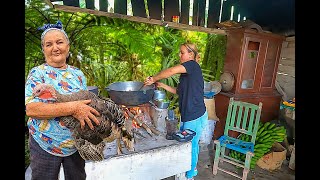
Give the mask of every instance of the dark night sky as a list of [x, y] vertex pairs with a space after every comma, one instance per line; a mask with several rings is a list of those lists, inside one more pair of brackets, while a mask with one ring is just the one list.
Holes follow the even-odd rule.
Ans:
[[249, 19], [255, 22], [262, 27], [270, 27], [284, 29], [294, 30], [295, 28], [295, 0], [238, 0], [242, 11], [246, 14], [247, 19]]

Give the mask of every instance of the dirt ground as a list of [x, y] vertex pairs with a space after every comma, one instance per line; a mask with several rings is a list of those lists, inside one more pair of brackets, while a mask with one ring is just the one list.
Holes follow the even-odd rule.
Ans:
[[[211, 144], [203, 146], [202, 145], [201, 150], [199, 156], [199, 160], [197, 170], [198, 168], [198, 175], [193, 179], [198, 180], [239, 180], [239, 179], [235, 177], [223, 172], [218, 170], [218, 171], [217, 175], [213, 175], [212, 172], [212, 166], [214, 155], [214, 151]], [[262, 169], [257, 166], [254, 170], [255, 171], [250, 171], [247, 178], [249, 180], [295, 180], [295, 171], [290, 169], [288, 166], [289, 164], [289, 160], [285, 159], [282, 164], [281, 169], [272, 171], [272, 172]], [[242, 170], [240, 169], [235, 168], [235, 166], [231, 165], [228, 163], [224, 163], [220, 166], [225, 169], [231, 170], [235, 173], [241, 174]], [[174, 177], [170, 177], [165, 179], [163, 180], [174, 180]]]

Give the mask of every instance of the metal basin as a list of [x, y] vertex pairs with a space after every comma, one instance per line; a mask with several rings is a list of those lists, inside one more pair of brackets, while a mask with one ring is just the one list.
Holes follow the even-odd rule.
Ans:
[[116, 104], [128, 106], [135, 106], [147, 103], [151, 100], [154, 94], [155, 86], [154, 84], [150, 85], [147, 85], [143, 86], [143, 82], [135, 81], [125, 81], [121, 82], [116, 82], [111, 84], [104, 89], [108, 92], [108, 93], [110, 97]]

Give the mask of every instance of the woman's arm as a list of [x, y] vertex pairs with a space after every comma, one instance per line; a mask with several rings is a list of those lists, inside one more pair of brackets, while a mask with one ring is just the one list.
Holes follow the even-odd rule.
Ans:
[[156, 82], [162, 79], [164, 79], [172, 76], [176, 74], [186, 73], [186, 71], [185, 67], [180, 64], [178, 65], [177, 65], [173, 67], [171, 67], [167, 69], [163, 70], [157, 74], [153, 76], [151, 77], [153, 77], [153, 81]]
[[160, 87], [168, 91], [169, 92], [174, 93], [172, 94], [176, 94], [176, 88], [174, 87], [172, 87], [163, 83], [159, 82], [156, 82], [157, 87]]
[[164, 79], [172, 76], [176, 74], [186, 73], [186, 70], [184, 66], [180, 64], [178, 65], [177, 65], [173, 67], [163, 70], [157, 74], [153, 76], [151, 76], [145, 79], [144, 84], [149, 85], [150, 85], [162, 79]]
[[26, 105], [26, 115], [33, 118], [42, 119], [46, 119], [63, 116], [68, 116], [70, 115], [74, 117], [80, 121], [81, 128], [84, 128], [85, 124], [86, 122], [91, 129], [93, 129], [94, 128], [91, 121], [95, 121], [95, 124], [99, 125], [99, 121], [96, 117], [96, 116], [100, 116], [99, 112], [97, 111], [93, 108], [87, 105], [92, 101], [90, 100], [83, 100], [81, 101], [76, 101], [60, 103], [51, 103], [33, 102]]

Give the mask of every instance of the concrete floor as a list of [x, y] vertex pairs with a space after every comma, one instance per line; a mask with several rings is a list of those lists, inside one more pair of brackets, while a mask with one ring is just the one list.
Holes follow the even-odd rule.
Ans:
[[[198, 180], [239, 180], [239, 179], [235, 177], [218, 170], [217, 176], [216, 174], [215, 177], [212, 173], [212, 166], [214, 155], [214, 151], [211, 144], [207, 145], [202, 145], [199, 157], [198, 168], [197, 166], [198, 171], [198, 175], [193, 179]], [[288, 160], [284, 160], [281, 169], [270, 172], [266, 170], [262, 169], [257, 166], [254, 170], [255, 171], [250, 171], [247, 178], [249, 180], [295, 180], [295, 171], [290, 169], [288, 166], [289, 162]], [[231, 170], [236, 173], [241, 173], [242, 171], [240, 168], [238, 171], [238, 169], [228, 163], [224, 163], [220, 166], [226, 169]], [[174, 177], [170, 177], [168, 178], [162, 180], [174, 180]]]

